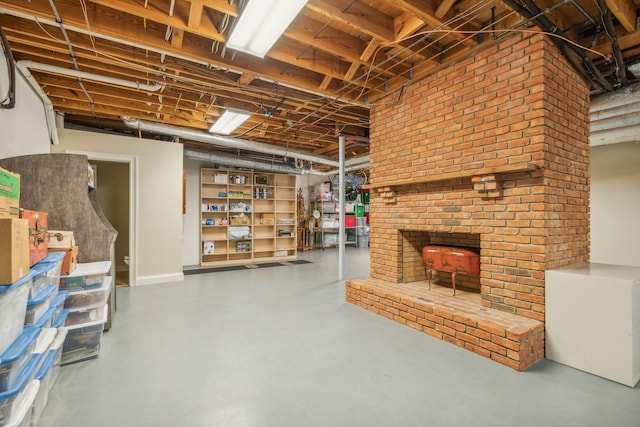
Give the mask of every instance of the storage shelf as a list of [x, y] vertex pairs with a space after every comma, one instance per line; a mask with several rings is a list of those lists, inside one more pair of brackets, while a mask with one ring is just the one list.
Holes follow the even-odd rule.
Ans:
[[[250, 262], [255, 259], [262, 261], [273, 259], [283, 260], [295, 258], [296, 254], [295, 232], [291, 237], [276, 236], [278, 228], [288, 230], [295, 226], [297, 203], [296, 177], [292, 175], [201, 168], [201, 204], [212, 206], [227, 206], [226, 210], [211, 211], [207, 210], [201, 211], [201, 266], [236, 264], [242, 262]], [[250, 227], [252, 237], [236, 239], [229, 239], [228, 232], [229, 227]], [[213, 218], [216, 222], [225, 217], [230, 221], [228, 225], [204, 225], [207, 219]], [[205, 241], [213, 241], [214, 255], [204, 255], [203, 246]], [[249, 251], [236, 251], [237, 242], [247, 242]], [[228, 206], [242, 202], [251, 209], [228, 209]], [[231, 224], [240, 215], [244, 215], [249, 224]], [[236, 176], [244, 176], [247, 181], [243, 184], [233, 183]], [[262, 215], [266, 215], [274, 224], [261, 224]], [[282, 219], [293, 219], [293, 224], [284, 224], [276, 223]]]

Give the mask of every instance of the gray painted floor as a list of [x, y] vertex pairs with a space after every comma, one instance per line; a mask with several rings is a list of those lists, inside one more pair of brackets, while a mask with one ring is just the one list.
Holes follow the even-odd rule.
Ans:
[[[101, 357], [62, 368], [39, 427], [108, 426], [194, 426], [584, 426], [640, 426], [640, 387], [634, 389], [545, 360], [524, 372], [518, 372], [344, 302], [344, 284], [337, 280], [337, 249], [302, 253], [300, 257], [314, 262], [309, 264], [185, 276], [185, 282], [118, 290], [118, 311], [111, 330], [104, 335]], [[368, 250], [351, 248], [347, 249], [347, 278], [368, 277]]]

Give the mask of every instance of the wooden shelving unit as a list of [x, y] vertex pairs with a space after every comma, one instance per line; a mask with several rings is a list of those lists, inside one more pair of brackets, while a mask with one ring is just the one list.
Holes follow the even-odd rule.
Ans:
[[297, 256], [296, 239], [296, 177], [291, 175], [263, 173], [203, 168], [201, 172], [201, 200], [200, 265], [207, 266], [275, 260], [293, 259]]

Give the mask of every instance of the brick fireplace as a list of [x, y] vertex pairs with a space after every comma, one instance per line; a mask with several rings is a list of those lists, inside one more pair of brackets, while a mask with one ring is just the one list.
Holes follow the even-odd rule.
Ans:
[[[370, 278], [346, 282], [348, 301], [517, 369], [523, 369], [544, 356], [544, 270], [589, 260], [589, 88], [548, 39], [541, 35], [526, 36], [518, 34], [425, 79], [407, 86], [396, 104], [371, 108], [371, 197]], [[464, 286], [480, 292], [480, 305], [451, 297], [436, 298], [427, 291], [419, 249], [428, 243], [475, 248], [481, 257], [481, 276], [464, 278]], [[439, 280], [447, 282], [446, 274], [439, 274]]]

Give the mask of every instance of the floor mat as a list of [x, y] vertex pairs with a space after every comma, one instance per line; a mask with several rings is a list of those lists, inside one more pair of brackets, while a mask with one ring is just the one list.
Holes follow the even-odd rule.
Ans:
[[312, 263], [312, 261], [311, 261], [300, 259], [301, 260], [297, 260], [287, 261], [287, 263], [292, 264], [305, 264]]
[[191, 268], [183, 270], [183, 274], [186, 275], [202, 274], [206, 273], [230, 271], [242, 270], [246, 269], [265, 268], [282, 266], [286, 266], [292, 264], [305, 264], [312, 263], [311, 261], [303, 260], [294, 260], [290, 261], [257, 263], [242, 265], [225, 266], [205, 268]]

